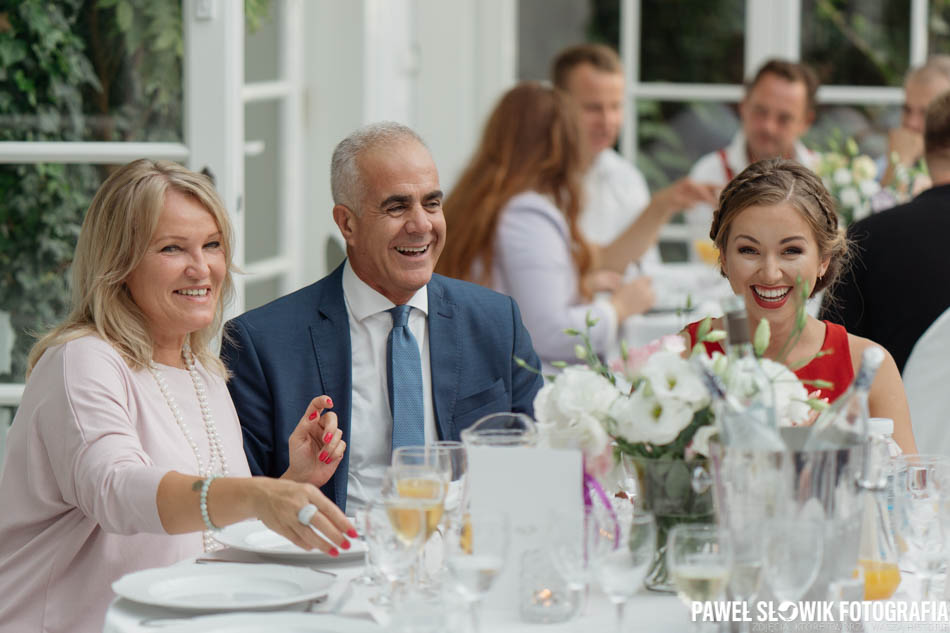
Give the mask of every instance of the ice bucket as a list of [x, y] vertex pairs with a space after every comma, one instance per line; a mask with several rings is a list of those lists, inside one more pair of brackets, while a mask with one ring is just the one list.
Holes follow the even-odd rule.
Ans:
[[781, 429], [788, 451], [759, 451], [752, 449], [732, 449], [714, 442], [710, 442], [710, 460], [712, 467], [714, 505], [718, 523], [734, 534], [739, 534], [744, 526], [776, 519], [821, 521], [824, 527], [824, 555], [818, 576], [803, 599], [826, 600], [829, 581], [848, 573], [857, 563], [864, 506], [860, 482], [865, 460], [866, 446], [861, 444], [835, 450], [801, 451], [810, 431], [807, 426]]

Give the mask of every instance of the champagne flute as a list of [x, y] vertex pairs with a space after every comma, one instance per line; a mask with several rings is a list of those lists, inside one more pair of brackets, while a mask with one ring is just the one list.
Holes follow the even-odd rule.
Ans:
[[479, 608], [481, 601], [491, 588], [496, 578], [502, 571], [507, 554], [510, 535], [510, 525], [507, 515], [477, 517], [467, 516], [465, 526], [458, 539], [450, 538], [447, 550], [447, 567], [451, 584], [460, 597], [468, 604], [473, 633], [479, 633], [480, 629]]
[[[677, 595], [689, 608], [694, 601], [711, 601], [721, 598], [725, 591], [731, 570], [733, 557], [731, 541], [726, 530], [713, 524], [679, 524], [672, 529], [668, 538], [667, 563]], [[700, 620], [694, 620], [694, 630], [698, 631], [702, 628]]]
[[656, 545], [657, 528], [653, 514], [647, 511], [635, 510], [630, 502], [614, 503], [617, 531], [608, 538], [599, 538], [594, 547], [594, 572], [601, 587], [615, 607], [617, 633], [622, 633], [625, 607], [630, 597], [638, 591], [653, 561]]
[[824, 527], [821, 521], [805, 519], [775, 519], [769, 522], [764, 540], [764, 571], [765, 577], [775, 597], [782, 601], [799, 601], [816, 580], [821, 567], [824, 545]]

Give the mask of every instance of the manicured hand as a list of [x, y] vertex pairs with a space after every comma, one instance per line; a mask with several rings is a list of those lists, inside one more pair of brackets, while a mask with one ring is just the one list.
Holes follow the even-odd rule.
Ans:
[[[336, 557], [341, 549], [349, 549], [350, 543], [346, 537], [356, 538], [356, 532], [353, 526], [345, 517], [342, 511], [318, 489], [314, 485], [264, 477], [256, 477], [251, 480], [254, 486], [254, 508], [256, 516], [269, 528], [287, 538], [299, 547], [308, 550], [317, 549]], [[317, 509], [309, 524], [302, 524], [298, 518], [299, 510], [312, 503]], [[328, 540], [320, 537], [311, 527], [317, 528]]]
[[319, 487], [323, 485], [332, 477], [344, 455], [346, 444], [342, 439], [342, 432], [338, 427], [336, 413], [324, 411], [333, 406], [332, 401], [328, 396], [320, 396], [313, 399], [290, 437], [288, 441], [289, 467], [282, 477], [301, 482], [307, 482]]

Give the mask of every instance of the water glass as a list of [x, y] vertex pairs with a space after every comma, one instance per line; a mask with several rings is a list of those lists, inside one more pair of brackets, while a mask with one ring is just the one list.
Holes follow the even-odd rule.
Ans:
[[507, 515], [498, 516], [469, 517], [458, 539], [449, 539], [447, 550], [447, 567], [450, 584], [459, 596], [467, 603], [474, 633], [480, 632], [479, 615], [479, 605], [504, 567], [507, 555], [510, 536], [510, 525]]
[[600, 585], [610, 601], [615, 605], [616, 632], [620, 633], [623, 629], [624, 612], [627, 601], [641, 588], [644, 578], [652, 563], [656, 548], [657, 530], [653, 513], [635, 510], [630, 502], [615, 504], [616, 527], [613, 535], [606, 534], [594, 544], [594, 573]]
[[764, 570], [765, 578], [776, 598], [780, 600], [796, 601], [802, 598], [815, 581], [821, 567], [824, 545], [824, 527], [822, 521], [803, 519], [776, 519], [768, 522], [764, 543]]

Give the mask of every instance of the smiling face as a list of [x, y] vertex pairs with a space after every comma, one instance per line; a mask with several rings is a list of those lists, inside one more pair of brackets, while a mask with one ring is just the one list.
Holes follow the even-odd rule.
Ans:
[[806, 83], [798, 81], [791, 81], [772, 73], [765, 73], [750, 90], [740, 105], [740, 113], [751, 162], [768, 158], [784, 157], [793, 159], [795, 142], [808, 130], [814, 114], [809, 111]]
[[613, 146], [617, 141], [623, 120], [624, 92], [624, 78], [622, 74], [609, 72], [598, 69], [589, 63], [581, 63], [571, 70], [566, 83], [566, 90], [579, 106], [581, 124], [588, 142], [588, 146], [593, 155]]
[[397, 305], [405, 304], [418, 290], [429, 282], [445, 241], [446, 229], [437, 169], [427, 149], [415, 140], [407, 139], [366, 150], [358, 159], [360, 177], [363, 187], [359, 210], [353, 210], [340, 203], [333, 208], [334, 218], [346, 242], [350, 263], [357, 276], [371, 287]]
[[795, 319], [797, 307], [792, 294], [798, 276], [813, 289], [818, 277], [824, 275], [829, 263], [829, 257], [822, 257], [812, 229], [800, 211], [786, 201], [777, 205], [751, 206], [739, 212], [730, 225], [726, 244], [721, 253], [723, 271], [727, 277], [734, 292], [745, 298], [751, 322], [756, 322], [764, 316], [770, 320]]
[[220, 296], [221, 286], [227, 272], [226, 257], [219, 228], [210, 212], [192, 197], [168, 189], [160, 217], [144, 256], [126, 279], [125, 284], [134, 302], [145, 316], [155, 347], [155, 360], [168, 364], [177, 364], [186, 335], [212, 324]]

